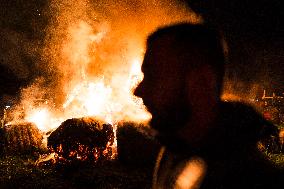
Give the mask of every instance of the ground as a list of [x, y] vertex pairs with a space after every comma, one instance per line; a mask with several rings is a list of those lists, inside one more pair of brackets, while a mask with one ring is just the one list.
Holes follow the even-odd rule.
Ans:
[[104, 188], [102, 189], [111, 188], [150, 188], [151, 183], [152, 167], [137, 167], [135, 168], [130, 166], [124, 165], [117, 160], [108, 162], [103, 165], [74, 165], [65, 167], [56, 165], [41, 167], [35, 166], [35, 160], [33, 157], [23, 156], [8, 156], [0, 159], [0, 188], [6, 189], [11, 188], [53, 188], [57, 189], [66, 188], [74, 189], [79, 188]]
[[116, 188], [120, 189], [135, 188], [151, 188], [153, 170], [155, 162], [155, 158], [158, 152], [159, 146], [151, 136], [147, 134], [147, 128], [137, 125], [134, 126], [134, 123], [124, 123], [123, 126], [119, 126], [117, 134], [118, 152], [116, 159], [112, 160], [106, 160], [100, 164], [87, 162], [73, 161], [69, 164], [58, 164], [37, 165], [36, 161], [41, 154], [49, 152], [47, 151], [36, 151], [25, 155], [21, 154], [16, 155], [14, 154], [3, 154], [0, 157], [0, 188], [3, 189], [17, 188], [30, 189], [36, 188], [42, 189], [46, 188], [59, 189], [75, 189], [80, 188], [112, 189]]

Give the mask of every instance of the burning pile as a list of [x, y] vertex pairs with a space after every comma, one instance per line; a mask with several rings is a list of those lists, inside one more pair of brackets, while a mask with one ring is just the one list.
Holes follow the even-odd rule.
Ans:
[[193, 12], [183, 3], [179, 3], [169, 0], [162, 2], [153, 0], [145, 1], [126, 1], [122, 0], [116, 1], [62, 0], [63, 1], [50, 0], [47, 8], [48, 24], [45, 31], [46, 35], [40, 46], [41, 60], [37, 62], [36, 69], [42, 74], [40, 78], [36, 78], [33, 84], [22, 90], [20, 103], [14, 115], [16, 121], [18, 112], [22, 111], [23, 119], [36, 124], [41, 131], [46, 132], [55, 129], [64, 121], [72, 118], [89, 117], [98, 117], [108, 123], [124, 121], [147, 122], [151, 117], [144, 106], [141, 98], [134, 97], [132, 91], [143, 78], [141, 70], [142, 57], [144, 52], [144, 45], [147, 35], [158, 27], [178, 22], [187, 22], [198, 23], [202, 22], [202, 18]]
[[112, 125], [98, 120], [94, 118], [89, 117], [87, 118], [77, 118], [69, 119], [63, 122], [48, 138], [48, 147], [52, 149], [57, 155], [57, 160], [69, 161], [78, 160], [93, 162], [101, 162], [105, 160], [109, 160], [115, 155], [115, 151], [113, 151], [113, 147], [115, 144], [115, 137]]
[[40, 46], [41, 59], [35, 67], [42, 74], [32, 84], [21, 91], [21, 100], [13, 113], [13, 121], [22, 120], [35, 123], [39, 130], [45, 133], [55, 130], [48, 138], [48, 146], [58, 155], [57, 159], [71, 160], [76, 159], [99, 162], [103, 160], [112, 158], [116, 152], [116, 131], [115, 126], [107, 123], [118, 123], [122, 121], [145, 123], [151, 118], [141, 99], [133, 95], [133, 90], [143, 78], [141, 70], [142, 56], [144, 52], [144, 43], [147, 35], [158, 27], [177, 22], [188, 22], [197, 23], [202, 22], [202, 18], [195, 14], [182, 3], [174, 3], [170, 0], [163, 2], [153, 0], [147, 1], [114, 1], [64, 0], [60, 1], [50, 0], [48, 7], [48, 20], [49, 24], [46, 28], [46, 35]]

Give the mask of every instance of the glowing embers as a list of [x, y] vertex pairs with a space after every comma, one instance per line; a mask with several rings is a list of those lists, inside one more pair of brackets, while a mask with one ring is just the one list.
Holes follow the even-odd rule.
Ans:
[[98, 120], [93, 118], [74, 118], [64, 121], [48, 138], [48, 147], [56, 153], [55, 158], [57, 162], [61, 162], [84, 161], [95, 163], [104, 162], [102, 161], [110, 160], [114, 158], [116, 154], [116, 150], [115, 133], [112, 125]]

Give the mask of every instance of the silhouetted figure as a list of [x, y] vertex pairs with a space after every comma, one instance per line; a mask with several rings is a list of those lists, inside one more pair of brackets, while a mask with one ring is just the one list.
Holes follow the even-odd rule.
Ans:
[[267, 122], [250, 107], [239, 103], [222, 102], [220, 98], [222, 87], [225, 60], [221, 40], [217, 32], [202, 25], [179, 24], [160, 29], [149, 36], [147, 43], [147, 48], [141, 70], [144, 74], [144, 79], [137, 88], [134, 94], [143, 98], [144, 103], [152, 116], [151, 125], [157, 132], [157, 139], [164, 145], [157, 159], [153, 180], [153, 188], [264, 188], [280, 188], [282, 180], [281, 172], [270, 164], [257, 149], [257, 145], [260, 140], [276, 134], [276, 128]]

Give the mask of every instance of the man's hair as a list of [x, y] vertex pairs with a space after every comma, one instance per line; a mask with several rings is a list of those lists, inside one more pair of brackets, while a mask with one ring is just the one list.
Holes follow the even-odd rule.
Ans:
[[[222, 39], [217, 31], [204, 25], [195, 25], [187, 23], [180, 23], [182, 24], [173, 25], [161, 28], [156, 31], [149, 36], [147, 42], [147, 47], [151, 49], [151, 44], [155, 41], [162, 38], [169, 40], [172, 47], [173, 52], [177, 55], [178, 61], [180, 65], [172, 65], [175, 66], [181, 66], [182, 70], [187, 71], [190, 69], [198, 68], [203, 64], [207, 64], [211, 66], [214, 70], [216, 74], [218, 83], [219, 93], [221, 90], [223, 81], [224, 73], [225, 59], [223, 46]], [[200, 61], [194, 61], [196, 60], [202, 60]]]

